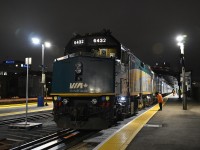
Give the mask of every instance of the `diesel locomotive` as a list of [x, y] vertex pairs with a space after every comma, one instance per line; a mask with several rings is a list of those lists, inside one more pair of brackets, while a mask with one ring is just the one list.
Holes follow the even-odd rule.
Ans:
[[157, 90], [161, 93], [167, 93], [171, 92], [172, 88], [164, 79], [158, 76], [151, 70], [150, 66], [144, 63], [133, 54], [132, 51], [125, 47], [113, 36], [109, 30], [104, 30], [104, 31], [96, 33], [81, 35], [78, 34], [73, 36], [68, 43], [65, 48], [64, 56], [54, 60], [53, 69], [52, 86], [52, 90], [51, 94], [53, 98], [54, 107], [53, 108], [54, 119], [58, 126], [65, 128], [88, 129], [104, 129], [109, 127], [118, 121], [126, 117], [136, 114], [138, 110], [153, 104], [155, 100], [154, 94]]

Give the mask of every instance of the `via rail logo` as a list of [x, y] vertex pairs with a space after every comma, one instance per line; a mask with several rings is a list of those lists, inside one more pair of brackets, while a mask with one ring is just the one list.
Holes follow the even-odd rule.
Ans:
[[79, 83], [81, 82], [77, 83], [70, 83], [70, 85], [69, 89], [72, 89], [70, 90], [75, 89], [81, 89], [89, 87], [88, 86], [88, 84], [84, 83]]

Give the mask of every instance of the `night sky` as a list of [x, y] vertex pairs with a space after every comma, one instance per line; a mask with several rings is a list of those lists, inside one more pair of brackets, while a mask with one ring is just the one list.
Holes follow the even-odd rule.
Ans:
[[130, 49], [139, 59], [152, 66], [157, 63], [169, 62], [172, 68], [178, 70], [180, 67], [180, 49], [177, 45], [175, 39], [178, 34], [186, 34], [187, 36], [185, 47], [185, 57], [186, 71], [192, 70], [194, 80], [200, 81], [200, 4], [199, 0], [97, 0], [13, 0], [0, 0], [0, 61], [8, 60], [23, 60], [24, 62], [25, 57], [32, 57], [33, 61], [33, 67], [35, 70], [39, 70], [39, 64], [41, 64], [41, 46], [36, 46], [31, 43], [31, 37], [36, 36], [53, 43], [53, 47], [49, 49], [45, 49], [45, 63], [48, 67], [48, 70], [51, 71], [54, 58], [63, 56], [65, 46], [74, 33], [78, 33], [82, 34], [100, 31], [104, 29], [110, 29], [114, 36], [124, 45]]

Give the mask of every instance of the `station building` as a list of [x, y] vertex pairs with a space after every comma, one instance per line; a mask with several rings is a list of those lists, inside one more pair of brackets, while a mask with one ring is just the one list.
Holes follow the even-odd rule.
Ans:
[[[2, 62], [0, 62], [0, 99], [7, 98], [22, 98], [26, 97], [26, 83], [27, 71], [27, 67], [24, 61], [12, 60], [6, 60]], [[41, 71], [33, 71], [31, 68], [31, 66], [29, 66], [29, 87], [28, 85], [29, 91], [29, 97], [34, 97], [41, 96], [43, 84], [42, 86], [41, 82]], [[46, 86], [47, 88], [45, 90], [47, 94], [50, 92], [51, 86], [51, 72], [46, 72]]]

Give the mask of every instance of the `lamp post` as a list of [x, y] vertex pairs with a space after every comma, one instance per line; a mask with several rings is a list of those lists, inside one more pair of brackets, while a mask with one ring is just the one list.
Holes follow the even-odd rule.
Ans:
[[[42, 49], [42, 66], [41, 64], [42, 70], [42, 76], [41, 80], [42, 88], [42, 98], [44, 98], [44, 89], [46, 89], [46, 85], [45, 82], [46, 84], [45, 77], [45, 72], [44, 59], [44, 55], [45, 47], [48, 48], [52, 47], [51, 46], [51, 43], [49, 42], [41, 42], [39, 38], [32, 38], [32, 42], [37, 45], [40, 45], [41, 43]], [[45, 104], [47, 106], [48, 105], [47, 102], [47, 100]]]
[[25, 62], [27, 70], [26, 83], [26, 111], [25, 122], [14, 123], [8, 126], [11, 128], [13, 128], [17, 129], [15, 128], [26, 129], [30, 129], [30, 128], [42, 126], [42, 123], [28, 122], [28, 117], [27, 119], [28, 111], [28, 89], [29, 85], [28, 81], [29, 77], [29, 68], [32, 63], [32, 59], [31, 57], [27, 57], [26, 59], [25, 57]]
[[28, 79], [29, 69], [29, 65], [33, 64], [32, 63], [32, 58], [28, 57], [30, 58], [25, 58], [25, 62], [27, 69], [27, 73], [26, 86], [26, 111], [25, 124], [27, 124], [27, 120], [28, 108]]
[[176, 39], [178, 43], [177, 43], [180, 48], [181, 52], [181, 57], [182, 71], [182, 84], [183, 98], [183, 110], [187, 110], [187, 106], [186, 95], [185, 78], [185, 70], [184, 55], [184, 48], [185, 38], [188, 36], [184, 35], [178, 35]]

